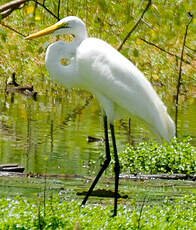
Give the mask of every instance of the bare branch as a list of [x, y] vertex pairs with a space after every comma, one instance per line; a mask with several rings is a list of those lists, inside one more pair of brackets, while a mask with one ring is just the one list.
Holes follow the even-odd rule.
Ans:
[[60, 19], [60, 12], [61, 0], [58, 0], [58, 14], [57, 15], [59, 21]]
[[130, 31], [126, 36], [118, 48], [118, 50], [119, 52], [124, 44], [135, 30], [138, 26], [141, 20], [143, 19], [144, 15], [147, 11], [151, 5], [152, 1], [150, 0], [148, 0], [148, 4], [147, 5], [142, 13], [142, 14], [136, 23]]
[[11, 27], [7, 25], [2, 22], [0, 24], [5, 27], [11, 30], [20, 35], [24, 37], [25, 37], [27, 36], [23, 34]]
[[28, 1], [30, 0], [15, 0], [13, 1], [12, 1], [1, 6], [0, 7], [0, 12], [2, 12], [10, 9], [10, 8], [14, 9], [13, 8], [15, 9], [21, 7], [19, 6], [23, 4]]
[[59, 16], [57, 16], [43, 4], [36, 0], [30, 0], [32, 1], [43, 7], [46, 11], [58, 20], [59, 20], [58, 17]]
[[[157, 45], [151, 42], [146, 40], [143, 38], [138, 38], [148, 44], [153, 46], [162, 51], [172, 56], [173, 56], [178, 59], [180, 59], [182, 58], [177, 55], [168, 51], [167, 51], [161, 47], [160, 47]], [[181, 60], [187, 64], [192, 64], [190, 62], [183, 59]]]
[[[32, 1], [44, 8], [45, 10], [58, 20], [59, 20], [59, 16], [58, 16], [57, 16], [44, 5], [45, 0], [43, 3], [43, 4], [39, 2], [36, 0], [15, 0], [1, 6], [0, 7], [0, 13], [2, 18], [4, 18], [11, 14], [14, 10], [19, 9], [24, 6], [24, 3], [30, 1]], [[9, 26], [2, 22], [0, 22], [0, 24], [8, 29], [9, 29], [20, 35], [24, 37], [26, 37], [26, 36], [15, 29]], [[60, 5], [60, 0], [59, 0], [58, 11], [58, 15], [59, 15]]]
[[188, 32], [188, 28], [193, 19], [193, 15], [190, 13], [188, 13], [188, 14], [190, 18], [189, 22], [186, 25], [186, 27], [183, 41], [181, 55], [180, 61], [179, 72], [177, 87], [176, 99], [176, 103], [175, 105], [176, 109], [175, 116], [176, 134], [176, 138], [177, 137], [178, 131], [177, 132], [178, 128], [178, 110], [179, 100], [180, 90], [182, 75], [182, 62], [184, 53], [184, 49], [186, 41], [187, 34]]
[[11, 13], [15, 10], [11, 8], [7, 10], [2, 12], [3, 13], [0, 13], [2, 19], [5, 18], [11, 14]]
[[148, 22], [142, 18], [141, 21], [148, 27], [152, 29], [153, 29], [153, 25]]
[[30, 0], [15, 0], [13, 1], [12, 1], [1, 6], [0, 7], [0, 14], [2, 18], [4, 18], [10, 15], [14, 10], [19, 9], [20, 9], [26, 5], [24, 4]]
[[190, 47], [185, 44], [185, 47], [194, 52], [196, 52], [196, 50]]

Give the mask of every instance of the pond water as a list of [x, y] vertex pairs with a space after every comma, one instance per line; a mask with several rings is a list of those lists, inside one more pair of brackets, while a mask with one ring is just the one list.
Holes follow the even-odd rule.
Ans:
[[[103, 127], [102, 116], [98, 103], [92, 96], [85, 92], [79, 91], [65, 91], [64, 97], [59, 97], [55, 96], [51, 97], [39, 94], [36, 102], [30, 97], [18, 94], [5, 94], [4, 91], [0, 91], [0, 164], [11, 163], [17, 163], [25, 168], [25, 173], [34, 175], [38, 174], [57, 175], [53, 178], [48, 178], [12, 177], [4, 175], [0, 175], [0, 196], [12, 197], [18, 195], [28, 197], [42, 197], [44, 193], [49, 197], [59, 193], [65, 199], [69, 200], [73, 199], [81, 201], [83, 196], [76, 196], [77, 192], [87, 191], [102, 162], [99, 154], [104, 152], [104, 141], [88, 142], [88, 137], [103, 138]], [[189, 181], [171, 181], [159, 180], [137, 181], [121, 179], [119, 189], [121, 194], [128, 195], [128, 200], [136, 199], [137, 203], [146, 202], [162, 202], [166, 196], [172, 199], [183, 195], [189, 193], [195, 194], [195, 182]], [[115, 122], [118, 151], [122, 151], [125, 147], [127, 143], [133, 144], [143, 140], [147, 140], [154, 137], [142, 123], [135, 118], [132, 118], [130, 124], [127, 119]], [[179, 112], [179, 133], [181, 137], [188, 135], [192, 136], [192, 143], [196, 144], [195, 132], [196, 134], [195, 125], [196, 103], [185, 101]], [[96, 188], [102, 188], [113, 191], [114, 187], [114, 181], [109, 173], [105, 173], [106, 177], [102, 177]], [[105, 198], [91, 197], [90, 202], [108, 205], [113, 203], [112, 198]], [[127, 203], [127, 199], [120, 199], [120, 204]], [[172, 103], [168, 109], [173, 117]]]
[[[103, 138], [103, 128], [102, 117], [98, 103], [91, 95], [81, 91], [73, 91], [69, 92], [65, 91], [64, 97], [50, 97], [43, 95], [38, 95], [37, 101], [23, 95], [17, 94], [6, 94], [2, 90], [0, 93], [0, 164], [11, 163], [17, 163], [25, 167], [25, 173], [31, 173], [63, 174], [92, 176], [100, 168], [100, 153], [104, 151], [104, 144], [102, 141], [88, 143], [88, 136], [99, 138]], [[116, 134], [118, 151], [122, 151], [128, 142], [133, 143], [138, 142], [144, 139], [154, 138], [141, 122], [134, 117], [129, 125], [128, 120], [116, 121]], [[192, 144], [196, 145], [196, 127], [195, 123], [196, 109], [196, 103], [192, 101], [184, 101], [179, 112], [179, 137], [190, 135], [192, 138]], [[171, 102], [168, 110], [174, 118], [173, 103]], [[98, 162], [95, 167], [94, 161]]]
[[[0, 174], [0, 197], [8, 197], [24, 196], [28, 198], [33, 198], [40, 199], [45, 196], [49, 199], [53, 196], [59, 195], [62, 199], [71, 200], [78, 200], [80, 203], [85, 195], [78, 195], [89, 189], [91, 182], [91, 178], [86, 176], [79, 176], [81, 177], [73, 176], [49, 176], [45, 177], [41, 176], [35, 177], [26, 177], [25, 175], [19, 176], [15, 174], [7, 173], [2, 173], [5, 175]], [[120, 181], [119, 192], [122, 197], [125, 196], [127, 197], [119, 199], [119, 203], [129, 205], [134, 201], [135, 199], [137, 203], [145, 202], [150, 203], [162, 203], [166, 197], [170, 199], [174, 199], [182, 196], [186, 194], [191, 194], [196, 195], [196, 185], [194, 181], [172, 180], [165, 180], [161, 179], [151, 180], [133, 180], [121, 178]], [[106, 197], [100, 194], [107, 192], [105, 191], [113, 192], [114, 188], [114, 182], [113, 178], [109, 177], [104, 177], [103, 176], [94, 190], [97, 193], [96, 196], [91, 196], [88, 202], [97, 204], [106, 205], [113, 205], [113, 199], [110, 194], [110, 196]]]

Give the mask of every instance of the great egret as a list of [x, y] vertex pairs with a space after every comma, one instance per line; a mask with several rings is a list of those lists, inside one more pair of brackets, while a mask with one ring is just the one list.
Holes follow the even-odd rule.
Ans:
[[[102, 40], [95, 38], [89, 38], [87, 32], [85, 23], [77, 17], [73, 16], [68, 16], [55, 24], [41, 31], [28, 36], [26, 39], [31, 39], [50, 34], [56, 35], [63, 34], [71, 34], [75, 37], [73, 41], [69, 42], [58, 41], [50, 45], [47, 49], [45, 61], [47, 69], [52, 77], [67, 87], [72, 87], [81, 88], [91, 92], [98, 100], [103, 110], [104, 124], [105, 140], [106, 158], [103, 165], [90, 188], [82, 203], [84, 205], [94, 188], [102, 174], [108, 166], [111, 160], [108, 133], [108, 121], [110, 126], [115, 162], [115, 187], [114, 210], [114, 217], [117, 213], [117, 204], [119, 177], [120, 169], [115, 138], [114, 125], [114, 120], [124, 117], [129, 117], [133, 114], [145, 121], [158, 137], [168, 141], [174, 136], [175, 130], [175, 126], [173, 121], [168, 114], [166, 108], [154, 90], [152, 86], [136, 66], [107, 43]], [[70, 64], [66, 66], [62, 65], [61, 60], [66, 58], [71, 60]]]

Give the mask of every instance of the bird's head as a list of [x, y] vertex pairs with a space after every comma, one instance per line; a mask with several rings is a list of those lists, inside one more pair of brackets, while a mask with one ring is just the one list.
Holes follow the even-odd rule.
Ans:
[[85, 23], [79, 18], [75, 16], [69, 16], [65, 18], [64, 18], [55, 24], [51, 26], [40, 31], [30, 35], [25, 38], [26, 40], [30, 40], [39, 37], [44, 36], [50, 34], [54, 35], [67, 34], [71, 34], [75, 36], [80, 36], [82, 35], [87, 36], [86, 27]]

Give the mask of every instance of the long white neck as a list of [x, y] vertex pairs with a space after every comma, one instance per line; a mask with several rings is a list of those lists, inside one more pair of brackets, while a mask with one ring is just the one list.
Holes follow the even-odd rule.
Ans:
[[[47, 50], [46, 55], [45, 61], [46, 63], [46, 67], [52, 77], [53, 78], [67, 87], [67, 88], [76, 87], [79, 81], [78, 76], [79, 78], [79, 74], [77, 72], [77, 67], [75, 63], [75, 55], [78, 47], [81, 43], [82, 41], [88, 37], [86, 30], [85, 30], [81, 33], [75, 34], [75, 38], [72, 42], [68, 42], [58, 41], [50, 45]], [[65, 66], [61, 63], [62, 58], [63, 59], [71, 59], [71, 61], [69, 65]]]

